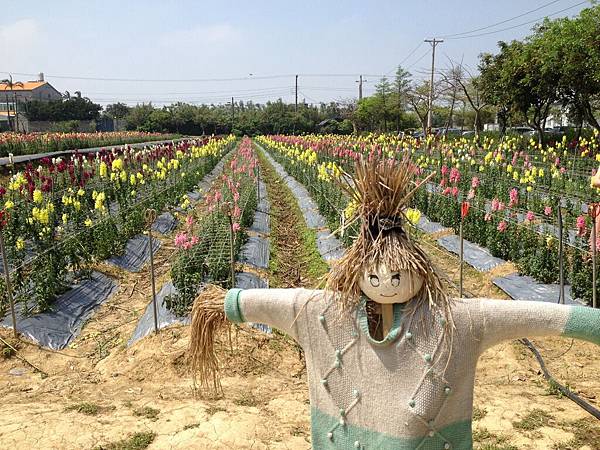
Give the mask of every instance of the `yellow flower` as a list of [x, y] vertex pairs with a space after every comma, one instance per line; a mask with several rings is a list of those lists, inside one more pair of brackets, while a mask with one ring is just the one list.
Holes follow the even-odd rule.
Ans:
[[80, 188], [77, 193], [78, 196], [83, 196], [85, 195], [85, 191], [81, 188]]
[[84, 223], [86, 227], [91, 227], [93, 223], [91, 219], [88, 217], [85, 221]]
[[413, 209], [409, 208], [406, 212], [406, 216], [409, 221], [414, 225], [416, 225], [419, 221], [421, 217], [421, 212], [417, 209]]
[[106, 163], [105, 162], [101, 162], [99, 170], [100, 176], [102, 178], [106, 177], [108, 172]]
[[345, 219], [351, 219], [355, 214], [359, 206], [358, 202], [354, 200], [353, 200], [348, 203], [348, 204], [344, 211], [344, 215]]
[[12, 200], [7, 200], [5, 203], [5, 209], [10, 209], [14, 207], [14, 202], [10, 201]]
[[65, 225], [68, 221], [68, 214], [64, 213], [63, 212], [62, 219], [62, 220]]
[[123, 169], [123, 162], [120, 158], [116, 158], [118, 159], [113, 160], [111, 167], [113, 171], [119, 171]]
[[16, 248], [19, 250], [23, 250], [25, 246], [25, 242], [23, 238], [19, 237], [16, 242]]
[[34, 202], [39, 204], [43, 202], [43, 195], [41, 191], [37, 189], [35, 189], [33, 193], [33, 200]]

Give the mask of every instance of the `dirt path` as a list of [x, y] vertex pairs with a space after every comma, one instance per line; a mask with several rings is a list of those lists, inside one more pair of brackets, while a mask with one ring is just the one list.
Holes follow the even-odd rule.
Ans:
[[[186, 361], [189, 327], [175, 326], [143, 339], [128, 349], [126, 343], [149, 299], [150, 283], [147, 268], [138, 274], [127, 274], [111, 269], [120, 282], [119, 292], [100, 308], [71, 347], [61, 352], [48, 351], [26, 342], [19, 345], [20, 354], [50, 374], [45, 379], [14, 357], [0, 359], [0, 449], [89, 449], [93, 448], [130, 449], [309, 449], [309, 407], [305, 371], [296, 345], [277, 333], [271, 336], [243, 326], [234, 330], [231, 348], [225, 339], [222, 352], [224, 399], [194, 399]], [[533, 357], [519, 344], [508, 342], [488, 350], [481, 358], [477, 373], [475, 399], [475, 447], [488, 450], [531, 449], [600, 449], [600, 429], [595, 421], [568, 399], [557, 397], [543, 380]], [[316, 250], [306, 247], [311, 237], [292, 213], [295, 203], [285, 195], [284, 184], [269, 176], [269, 170], [262, 161], [272, 209], [273, 262], [270, 281], [272, 286], [310, 285], [316, 281], [319, 266], [313, 258]], [[600, 393], [598, 346], [556, 338], [535, 340], [553, 374], [598, 407]], [[491, 283], [489, 274], [481, 274], [467, 268], [465, 288], [476, 295], [506, 298]], [[454, 278], [457, 274], [456, 257], [429, 245], [428, 251], [438, 264]], [[171, 245], [167, 238], [156, 256], [160, 274], [158, 286], [167, 278]], [[10, 332], [0, 330], [1, 337], [9, 338]], [[500, 267], [495, 272], [507, 271], [511, 267]]]

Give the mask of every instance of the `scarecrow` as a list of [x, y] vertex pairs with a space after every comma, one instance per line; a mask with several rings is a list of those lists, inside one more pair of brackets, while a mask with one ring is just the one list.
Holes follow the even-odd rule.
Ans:
[[266, 323], [283, 331], [295, 339], [305, 351], [311, 409], [312, 445], [314, 449], [448, 449], [463, 450], [472, 449], [472, 412], [475, 371], [478, 358], [488, 348], [504, 340], [536, 336], [562, 335], [600, 343], [600, 310], [535, 302], [479, 299], [457, 299], [449, 297], [440, 275], [408, 230], [406, 214], [410, 198], [426, 180], [417, 181], [417, 170], [409, 160], [386, 160], [371, 156], [358, 161], [353, 175], [342, 178], [343, 187], [356, 206], [353, 221], [360, 221], [358, 237], [329, 273], [323, 290], [291, 289], [223, 289], [208, 286], [196, 300], [193, 309], [191, 348], [193, 369], [203, 387], [219, 390], [218, 367], [214, 346], [215, 333], [229, 321]]

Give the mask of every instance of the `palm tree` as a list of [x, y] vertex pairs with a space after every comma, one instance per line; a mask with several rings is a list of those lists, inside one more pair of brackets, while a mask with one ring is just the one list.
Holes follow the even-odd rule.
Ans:
[[[12, 75], [9, 74], [9, 78], [0, 81], [0, 84], [4, 84], [3, 89], [5, 93], [9, 126], [13, 132], [16, 128], [17, 133], [19, 131], [18, 128], [19, 121], [17, 99], [16, 94], [13, 89], [18, 86], [22, 87], [24, 86], [22, 82], [13, 82]], [[15, 118], [16, 122], [13, 128], [10, 116], [10, 108], [8, 98], [7, 90], [10, 90], [13, 94], [14, 105], [15, 111]]]

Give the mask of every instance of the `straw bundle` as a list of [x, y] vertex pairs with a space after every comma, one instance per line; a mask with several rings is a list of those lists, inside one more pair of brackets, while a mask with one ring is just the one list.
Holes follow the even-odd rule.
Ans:
[[215, 342], [217, 334], [229, 326], [224, 311], [224, 302], [226, 290], [218, 286], [212, 285], [207, 285], [198, 296], [194, 302], [192, 310], [192, 315], [190, 345], [190, 354], [194, 388], [199, 384], [201, 390], [216, 396], [222, 395], [222, 388], [218, 374], [219, 370], [219, 363], [215, 349]]

